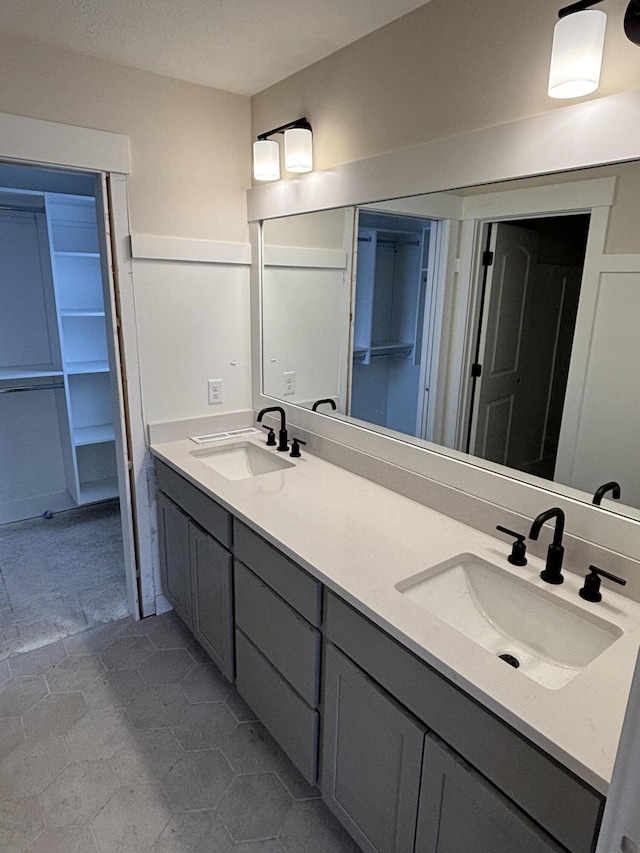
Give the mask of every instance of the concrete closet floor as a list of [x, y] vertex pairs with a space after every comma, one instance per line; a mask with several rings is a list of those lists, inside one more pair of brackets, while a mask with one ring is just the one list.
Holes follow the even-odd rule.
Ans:
[[359, 849], [304, 780], [176, 616], [170, 613], [136, 622], [129, 617], [0, 661], [0, 850], [4, 853], [243, 853], [356, 853]]
[[54, 514], [52, 519], [37, 518], [0, 526], [0, 658], [44, 645], [97, 624], [121, 618], [128, 613], [119, 504], [117, 500]]

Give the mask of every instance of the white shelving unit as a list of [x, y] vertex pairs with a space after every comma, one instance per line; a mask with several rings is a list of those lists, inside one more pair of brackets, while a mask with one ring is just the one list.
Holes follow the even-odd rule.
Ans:
[[368, 365], [373, 357], [409, 357], [414, 355], [416, 343], [418, 307], [421, 292], [414, 283], [419, 265], [417, 259], [422, 253], [422, 240], [418, 240], [415, 233], [369, 228], [360, 228], [358, 242], [357, 282], [354, 339], [354, 358]]
[[62, 362], [70, 440], [70, 450], [67, 469], [69, 490], [79, 505], [115, 497], [118, 493], [113, 412], [107, 345], [107, 336], [96, 215], [95, 200], [90, 197], [45, 193], [45, 200]]
[[422, 434], [423, 400], [427, 392], [424, 381], [425, 374], [423, 353], [425, 313], [428, 285], [429, 232], [426, 221], [364, 211], [360, 215], [357, 239], [356, 280], [349, 413], [355, 417], [411, 435]]

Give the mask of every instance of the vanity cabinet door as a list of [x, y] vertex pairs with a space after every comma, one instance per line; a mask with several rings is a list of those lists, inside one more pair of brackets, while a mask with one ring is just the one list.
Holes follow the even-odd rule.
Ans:
[[475, 853], [496, 853], [510, 851], [521, 853], [561, 853], [564, 849], [555, 844], [552, 840], [496, 789], [437, 738], [429, 733], [425, 740], [424, 756], [415, 853], [458, 853], [471, 850]]
[[381, 689], [344, 655], [329, 643], [326, 648], [323, 726], [322, 777], [323, 798], [365, 853], [414, 853], [415, 831], [425, 728]]
[[228, 680], [232, 681], [234, 676], [232, 591], [232, 555], [211, 536], [192, 522], [189, 522], [189, 544], [193, 593], [193, 631], [197, 638]]
[[178, 614], [188, 627], [192, 628], [192, 591], [189, 552], [189, 517], [161, 492], [157, 500], [159, 531], [159, 544], [162, 590]]

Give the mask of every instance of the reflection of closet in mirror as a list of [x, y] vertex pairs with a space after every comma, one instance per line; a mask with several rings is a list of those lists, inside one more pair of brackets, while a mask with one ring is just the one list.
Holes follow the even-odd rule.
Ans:
[[589, 215], [579, 215], [493, 223], [485, 225], [487, 254], [480, 268], [478, 333], [472, 383], [466, 450], [477, 456], [550, 480], [554, 474], [580, 291], [589, 223]]
[[357, 253], [352, 362], [349, 413], [354, 417], [410, 435], [423, 436], [428, 400], [428, 378], [432, 349], [432, 337], [429, 333], [431, 306], [433, 300], [432, 261], [437, 222], [433, 220], [391, 215], [360, 210], [357, 234]]

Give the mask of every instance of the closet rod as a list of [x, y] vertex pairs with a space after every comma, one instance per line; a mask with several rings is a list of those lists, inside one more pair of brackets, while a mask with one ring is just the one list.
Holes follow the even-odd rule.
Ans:
[[411, 355], [412, 349], [410, 346], [401, 350], [385, 352], [371, 352], [371, 358], [384, 358], [401, 357], [405, 358]]
[[54, 383], [52, 384], [36, 384], [28, 386], [18, 386], [0, 389], [0, 394], [22, 392], [38, 390], [53, 390], [64, 389], [64, 383]]
[[421, 242], [417, 241], [412, 241], [406, 240], [402, 238], [396, 239], [378, 239], [378, 244], [392, 245], [415, 246], [419, 246]]
[[0, 211], [23, 212], [44, 213], [45, 211], [44, 207], [38, 207], [16, 206], [10, 205], [0, 204]]

